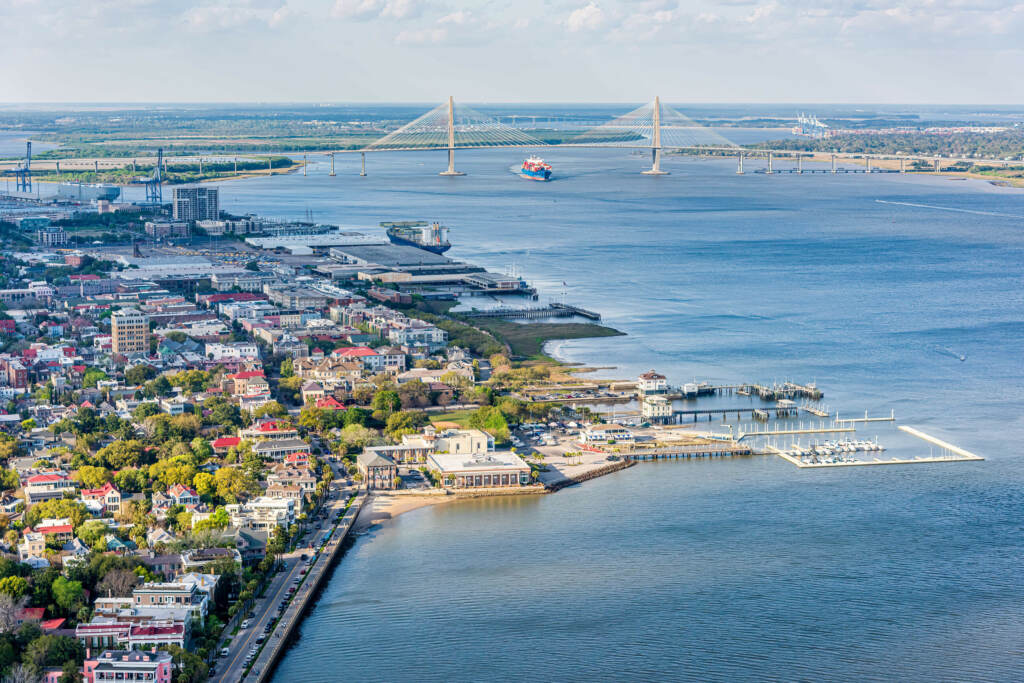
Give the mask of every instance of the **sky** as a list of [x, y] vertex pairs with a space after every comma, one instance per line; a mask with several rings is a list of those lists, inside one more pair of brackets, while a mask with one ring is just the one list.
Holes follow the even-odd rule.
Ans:
[[793, 0], [85, 0], [0, 0], [0, 102], [440, 102], [450, 94], [465, 102], [638, 102], [660, 95], [668, 103], [735, 102], [1024, 104], [1024, 0]]

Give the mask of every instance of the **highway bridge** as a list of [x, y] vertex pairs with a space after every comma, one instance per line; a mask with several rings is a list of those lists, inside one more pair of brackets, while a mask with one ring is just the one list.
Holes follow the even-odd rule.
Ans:
[[[642, 172], [647, 175], [664, 175], [661, 165], [662, 154], [666, 152], [731, 157], [736, 159], [738, 174], [744, 174], [744, 160], [752, 158], [765, 159], [768, 165], [758, 173], [803, 173], [804, 160], [813, 159], [830, 162], [830, 173], [873, 172], [906, 172], [909, 164], [913, 170], [925, 165], [934, 173], [951, 164], [965, 163], [998, 166], [1021, 165], [1019, 161], [975, 157], [801, 151], [786, 149], [758, 149], [741, 147], [714, 130], [698, 124], [683, 114], [660, 102], [660, 98], [606, 123], [591, 127], [557, 143], [549, 143], [525, 130], [515, 127], [456, 103], [451, 96], [446, 102], [385, 136], [356, 149], [314, 150], [268, 153], [240, 152], [163, 157], [164, 170], [175, 163], [237, 163], [238, 159], [267, 159], [268, 170], [273, 170], [270, 157], [283, 155], [308, 161], [310, 157], [330, 160], [330, 175], [335, 175], [335, 155], [361, 154], [361, 175], [366, 175], [366, 153], [443, 151], [447, 154], [447, 168], [439, 173], [445, 176], [463, 175], [455, 167], [455, 152], [497, 148], [525, 148], [539, 151], [567, 147], [628, 149], [650, 151], [651, 167]], [[32, 169], [55, 171], [95, 171], [128, 167], [154, 169], [159, 155], [153, 156], [32, 160]], [[0, 162], [0, 172], [25, 177], [26, 160]], [[864, 168], [839, 168], [838, 162], [852, 160]], [[782, 158], [793, 164], [780, 168], [775, 165]], [[879, 168], [880, 160], [896, 167], [891, 169]]]

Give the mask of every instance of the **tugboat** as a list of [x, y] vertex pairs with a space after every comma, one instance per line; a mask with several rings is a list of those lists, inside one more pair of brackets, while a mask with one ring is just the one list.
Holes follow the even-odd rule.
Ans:
[[380, 222], [381, 227], [385, 227], [389, 240], [394, 244], [409, 246], [425, 250], [437, 254], [442, 254], [452, 247], [447, 237], [448, 229], [436, 222], [429, 224], [424, 221], [397, 221], [395, 222]]
[[531, 156], [524, 161], [520, 171], [521, 176], [528, 179], [540, 181], [547, 181], [551, 179], [552, 167], [541, 158], [536, 156]]

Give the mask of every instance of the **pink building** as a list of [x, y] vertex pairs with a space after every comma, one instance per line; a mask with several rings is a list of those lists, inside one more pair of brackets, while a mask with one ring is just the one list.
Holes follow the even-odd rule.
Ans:
[[86, 683], [105, 683], [109, 681], [151, 681], [155, 683], [172, 683], [172, 657], [169, 653], [156, 651], [148, 652], [131, 650], [127, 651], [107, 650], [95, 659], [87, 659], [84, 663], [83, 676]]

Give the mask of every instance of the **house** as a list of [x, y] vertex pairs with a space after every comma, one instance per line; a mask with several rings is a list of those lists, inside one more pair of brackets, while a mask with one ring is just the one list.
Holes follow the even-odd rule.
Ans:
[[25, 563], [31, 558], [41, 558], [45, 551], [46, 547], [46, 541], [45, 536], [41, 533], [26, 529], [21, 540], [18, 545], [18, 550], [19, 562]]
[[279, 484], [270, 484], [266, 490], [266, 495], [271, 498], [284, 499], [290, 499], [298, 502], [302, 500], [304, 496], [303, 490], [298, 486]]
[[171, 683], [173, 671], [173, 658], [169, 653], [160, 651], [147, 652], [132, 650], [106, 650], [95, 659], [86, 659], [83, 666], [83, 678], [86, 683], [104, 683], [108, 681], [149, 681], [153, 683]]
[[654, 395], [667, 393], [667, 380], [665, 376], [658, 373], [653, 370], [642, 374], [638, 377], [637, 388], [641, 395]]
[[193, 584], [174, 583], [170, 582], [158, 583], [148, 583], [148, 582], [134, 588], [132, 597], [133, 605], [137, 607], [147, 607], [161, 609], [184, 609], [200, 620], [204, 620], [208, 612], [208, 597]]
[[276, 420], [265, 420], [240, 431], [239, 436], [246, 439], [275, 439], [298, 438], [298, 430], [292, 427], [288, 423]]
[[[213, 562], [224, 559], [229, 559], [241, 565], [242, 561], [240, 553], [235, 548], [231, 548], [211, 547], [213, 548], [205, 548], [191, 549], [182, 553], [181, 557], [182, 571], [187, 572], [192, 572], [201, 571], [208, 565]], [[182, 581], [180, 576], [177, 581]]]
[[64, 497], [64, 492], [73, 492], [75, 487], [74, 483], [66, 473], [54, 471], [31, 475], [26, 481], [24, 489], [26, 502], [29, 506], [42, 501]]
[[182, 566], [181, 555], [176, 553], [160, 555], [156, 554], [152, 551], [148, 551], [148, 553], [142, 553], [137, 555], [139, 560], [155, 573], [161, 574], [165, 577], [171, 577], [182, 571]]
[[531, 467], [518, 456], [508, 451], [468, 456], [451, 453], [436, 453], [428, 456], [428, 467], [440, 471], [442, 481], [445, 486], [455, 488], [495, 488], [518, 487], [530, 484]]
[[243, 504], [232, 504], [224, 506], [230, 517], [232, 526], [247, 530], [271, 532], [278, 526], [289, 527], [295, 520], [297, 504], [295, 500], [286, 498], [273, 498], [262, 496], [253, 499]]
[[317, 399], [315, 403], [316, 408], [333, 411], [346, 410], [346, 406], [343, 403], [333, 396], [325, 396], [325, 397]]
[[299, 488], [302, 492], [311, 494], [315, 491], [317, 479], [307, 467], [296, 467], [281, 465], [274, 468], [272, 472], [267, 476], [267, 483], [272, 486], [276, 485], [281, 486], [294, 486]]
[[269, 392], [270, 388], [268, 383], [262, 370], [250, 370], [226, 375], [222, 383], [222, 388], [226, 391], [236, 396], [249, 395]]
[[581, 431], [580, 435], [583, 440], [587, 442], [602, 442], [623, 441], [630, 442], [634, 439], [632, 432], [623, 426], [616, 424], [593, 424], [585, 426]]
[[118, 489], [108, 481], [103, 487], [96, 489], [83, 489], [80, 494], [82, 499], [87, 501], [92, 500], [102, 503], [105, 511], [111, 514], [115, 514], [119, 513], [121, 504], [121, 495]]
[[53, 540], [61, 544], [68, 542], [73, 538], [73, 527], [70, 518], [48, 518], [40, 521], [36, 526], [34, 531], [43, 535], [48, 541]]
[[283, 461], [285, 465], [299, 467], [308, 467], [310, 454], [303, 452], [298, 452], [286, 455]]
[[294, 453], [310, 453], [310, 445], [298, 438], [288, 438], [286, 439], [275, 439], [258, 442], [254, 445], [252, 449], [255, 454], [261, 457], [276, 460], [282, 460], [286, 455]]
[[147, 649], [170, 645], [186, 648], [190, 639], [190, 620], [156, 619], [147, 619], [141, 623], [132, 622], [128, 615], [123, 614], [118, 617], [100, 616], [94, 617], [92, 621], [78, 624], [75, 629], [75, 636], [88, 649], [117, 648], [126, 646], [130, 649], [138, 648]]
[[175, 536], [161, 527], [153, 527], [147, 531], [146, 539], [148, 547], [153, 547], [159, 544], [165, 544], [173, 542], [175, 540]]
[[201, 502], [199, 494], [193, 489], [182, 484], [176, 484], [167, 489], [166, 495], [170, 500], [172, 505], [180, 505], [186, 508], [193, 508], [199, 506]]
[[211, 442], [211, 446], [216, 454], [221, 455], [227, 454], [230, 448], [239, 446], [241, 438], [237, 436], [224, 436], [218, 438]]
[[304, 404], [314, 403], [319, 400], [325, 397], [326, 393], [323, 387], [315, 381], [306, 381], [301, 388], [301, 392], [302, 400]]
[[378, 450], [369, 448], [363, 450], [357, 457], [357, 467], [368, 490], [392, 490], [397, 488], [396, 481], [398, 474], [398, 467], [391, 458]]

